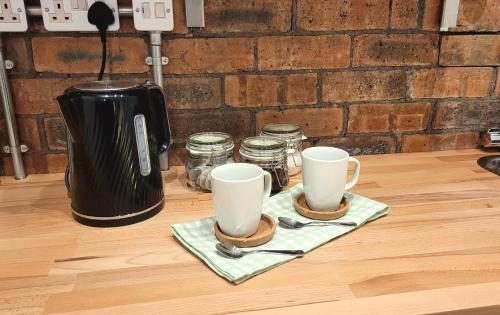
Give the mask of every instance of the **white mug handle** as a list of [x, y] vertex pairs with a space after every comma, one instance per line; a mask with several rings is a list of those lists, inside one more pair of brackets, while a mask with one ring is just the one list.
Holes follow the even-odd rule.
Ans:
[[264, 195], [263, 202], [267, 200], [270, 196], [271, 195], [272, 183], [272, 177], [270, 173], [266, 171], [263, 171], [264, 179]]
[[355, 166], [354, 173], [352, 178], [345, 186], [345, 190], [349, 190], [354, 187], [357, 183], [359, 178], [360, 170], [360, 162], [356, 159], [352, 157], [349, 157], [349, 161], [351, 162], [351, 161], [355, 163], [356, 164]]

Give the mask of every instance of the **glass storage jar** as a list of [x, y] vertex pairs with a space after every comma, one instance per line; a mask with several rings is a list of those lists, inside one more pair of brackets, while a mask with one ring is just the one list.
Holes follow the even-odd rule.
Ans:
[[261, 131], [261, 136], [271, 136], [278, 137], [286, 141], [288, 145], [288, 152], [287, 150], [288, 158], [288, 174], [291, 176], [300, 173], [302, 165], [301, 155], [302, 147], [302, 140], [306, 139], [301, 129], [298, 125], [289, 123], [271, 123], [265, 125]]
[[272, 193], [277, 193], [287, 186], [289, 181], [287, 159], [287, 144], [285, 140], [276, 137], [262, 136], [257, 136], [244, 139], [241, 143], [239, 152], [240, 154], [240, 162], [254, 164], [259, 166], [272, 175]]
[[217, 166], [229, 163], [234, 163], [233, 155], [234, 143], [232, 137], [228, 134], [220, 132], [204, 132], [191, 135], [188, 139], [186, 144], [187, 154], [187, 158], [185, 167], [188, 184], [193, 188], [211, 191], [211, 178], [210, 174], [211, 170]]

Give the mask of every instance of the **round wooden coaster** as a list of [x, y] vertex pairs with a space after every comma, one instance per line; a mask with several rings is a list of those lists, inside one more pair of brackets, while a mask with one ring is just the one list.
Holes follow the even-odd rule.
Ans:
[[332, 211], [316, 211], [309, 208], [306, 201], [305, 195], [303, 192], [296, 195], [294, 199], [294, 205], [297, 212], [302, 215], [308, 218], [318, 220], [332, 220], [337, 219], [343, 216], [347, 213], [349, 205], [349, 201], [347, 198], [343, 197], [341, 202], [339, 206], [336, 210]]
[[248, 237], [244, 238], [233, 237], [227, 235], [222, 232], [219, 226], [216, 221], [214, 226], [215, 234], [216, 238], [221, 242], [226, 243], [239, 247], [252, 247], [264, 244], [271, 240], [275, 232], [276, 228], [276, 223], [270, 216], [263, 214], [259, 223], [257, 231], [252, 235]]

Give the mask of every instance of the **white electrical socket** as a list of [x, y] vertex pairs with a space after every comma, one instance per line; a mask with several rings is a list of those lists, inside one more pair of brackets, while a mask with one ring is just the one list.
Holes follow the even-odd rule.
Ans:
[[133, 14], [134, 24], [136, 29], [142, 31], [172, 31], [174, 26], [173, 17], [173, 11], [172, 0], [132, 0]]
[[49, 31], [98, 31], [95, 25], [89, 24], [87, 17], [88, 8], [96, 1], [101, 1], [107, 4], [113, 11], [115, 22], [109, 26], [108, 30], [113, 31], [117, 31], [119, 28], [119, 18], [117, 0], [40, 0], [42, 11], [43, 21], [45, 28]]
[[25, 32], [28, 28], [26, 12], [25, 6], [23, 0], [0, 0], [0, 32]]

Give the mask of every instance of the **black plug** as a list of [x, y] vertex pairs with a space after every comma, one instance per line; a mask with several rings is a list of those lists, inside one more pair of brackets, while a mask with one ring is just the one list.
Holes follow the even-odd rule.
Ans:
[[108, 5], [101, 1], [97, 1], [90, 6], [88, 12], [87, 16], [89, 23], [95, 25], [99, 31], [100, 36], [102, 45], [102, 59], [101, 68], [99, 74], [98, 80], [102, 80], [106, 63], [106, 53], [107, 31], [109, 26], [115, 22], [115, 18], [112, 10]]
[[104, 42], [106, 35], [105, 33], [110, 25], [114, 23], [115, 19], [112, 9], [108, 5], [101, 1], [97, 1], [91, 5], [88, 11], [87, 17], [89, 22], [97, 27], [101, 36], [101, 41]]

